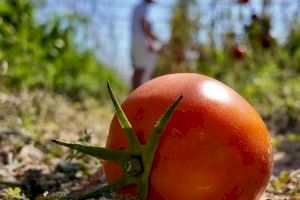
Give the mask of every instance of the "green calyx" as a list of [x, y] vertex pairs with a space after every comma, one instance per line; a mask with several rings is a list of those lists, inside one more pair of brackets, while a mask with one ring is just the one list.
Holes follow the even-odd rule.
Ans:
[[78, 151], [100, 159], [113, 161], [123, 167], [124, 173], [122, 177], [117, 181], [115, 183], [109, 184], [101, 188], [84, 195], [78, 198], [70, 197], [67, 199], [81, 199], [79, 200], [94, 198], [104, 196], [124, 187], [133, 184], [137, 185], [138, 193], [139, 194], [138, 199], [142, 200], [146, 200], [148, 191], [149, 179], [150, 174], [156, 150], [165, 127], [179, 103], [184, 96], [180, 96], [176, 101], [174, 101], [157, 122], [153, 129], [148, 143], [144, 145], [140, 143], [131, 125], [112, 91], [109, 83], [108, 82], [107, 87], [115, 109], [120, 124], [128, 139], [128, 150], [121, 151], [108, 149], [100, 147], [90, 146], [61, 142], [62, 141], [51, 140], [57, 144], [62, 145]]
[[142, 173], [144, 169], [143, 168], [143, 164], [141, 158], [137, 156], [132, 156], [128, 161], [125, 166], [126, 167], [124, 167], [127, 174], [133, 176], [137, 176]]

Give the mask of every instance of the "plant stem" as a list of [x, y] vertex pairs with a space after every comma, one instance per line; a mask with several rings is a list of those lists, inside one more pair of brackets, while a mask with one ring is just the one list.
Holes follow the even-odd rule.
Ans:
[[[148, 182], [155, 155], [159, 142], [167, 123], [170, 119], [176, 108], [183, 97], [184, 96], [180, 96], [167, 110], [162, 116], [157, 123], [152, 131], [152, 133], [149, 141], [147, 144], [143, 153], [144, 163], [143, 161], [144, 171], [146, 172], [143, 173], [142, 182]], [[140, 198], [143, 200], [147, 198], [148, 188], [148, 184], [146, 185], [138, 185], [140, 186], [139, 191], [142, 196]]]
[[98, 147], [67, 143], [55, 140], [51, 140], [56, 143], [95, 157], [106, 160], [111, 160], [121, 165], [124, 170], [124, 175], [120, 180], [114, 183], [107, 185], [102, 188], [87, 194], [79, 198], [81, 200], [99, 197], [117, 190], [128, 185], [137, 184], [140, 200], [145, 200], [147, 199], [149, 184], [149, 177], [159, 142], [166, 126], [172, 115], [183, 97], [181, 96], [167, 108], [166, 112], [162, 115], [154, 127], [149, 140], [146, 145], [141, 144], [134, 132], [131, 125], [114, 95], [112, 91], [109, 83], [107, 83], [107, 87], [115, 109], [117, 117], [120, 123], [121, 127], [125, 132], [128, 139], [128, 150], [124, 151], [119, 151]]
[[[146, 158], [147, 157], [148, 159], [148, 156], [153, 160], [156, 149], [159, 143], [160, 138], [163, 133], [165, 127], [171, 116], [175, 110], [179, 103], [183, 97], [184, 96], [180, 96], [167, 110], [162, 116], [157, 123], [152, 131], [149, 142], [148, 143], [146, 146], [145, 150], [145, 154], [147, 154]], [[150, 155], [151, 153], [151, 157]]]
[[128, 175], [124, 175], [120, 180], [116, 182], [105, 186], [92, 192], [85, 195], [79, 198], [79, 200], [83, 200], [87, 199], [94, 198], [105, 195], [106, 194], [111, 193], [116, 190], [128, 185], [134, 184], [135, 182], [132, 178], [127, 176]]
[[139, 153], [141, 148], [141, 145], [136, 135], [135, 135], [131, 125], [123, 111], [114, 94], [110, 86], [109, 82], [108, 81], [107, 86], [108, 90], [115, 109], [116, 110], [116, 114], [120, 123], [121, 126], [127, 135], [128, 139], [128, 150], [133, 153]]
[[130, 157], [131, 154], [127, 151], [121, 151], [113, 150], [105, 148], [100, 147], [90, 146], [78, 144], [66, 143], [61, 141], [53, 140], [51, 141], [53, 142], [60, 145], [65, 146], [78, 151], [97, 158], [105, 160], [110, 160], [116, 162], [121, 165], [124, 166], [130, 158], [131, 156]]

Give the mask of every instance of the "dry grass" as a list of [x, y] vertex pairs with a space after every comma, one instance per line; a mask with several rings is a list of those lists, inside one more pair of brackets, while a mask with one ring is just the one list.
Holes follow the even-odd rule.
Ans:
[[[81, 186], [87, 184], [89, 188], [91, 186], [88, 182], [93, 181], [95, 185], [103, 184], [104, 180], [100, 180], [96, 179], [94, 174], [97, 170], [100, 163], [95, 160], [91, 160], [84, 157], [80, 160], [75, 159], [70, 162], [64, 161], [67, 154], [66, 150], [49, 143], [49, 139], [57, 138], [67, 141], [76, 141], [80, 136], [84, 136], [83, 132], [86, 128], [93, 133], [91, 143], [103, 146], [105, 142], [106, 137], [110, 120], [112, 118], [113, 112], [109, 102], [100, 104], [94, 100], [90, 99], [80, 103], [71, 102], [62, 96], [42, 91], [35, 91], [33, 92], [23, 91], [15, 94], [0, 92], [0, 176], [0, 180], [14, 182], [27, 185], [29, 181], [33, 180], [44, 183], [39, 186], [42, 191], [57, 191], [82, 188]], [[271, 180], [268, 188], [262, 200], [300, 200], [300, 138], [297, 134], [290, 134], [274, 138], [274, 142], [277, 147], [275, 158], [275, 164], [274, 175]], [[33, 192], [24, 186], [19, 185], [27, 195]], [[2, 186], [3, 190], [9, 186]]]

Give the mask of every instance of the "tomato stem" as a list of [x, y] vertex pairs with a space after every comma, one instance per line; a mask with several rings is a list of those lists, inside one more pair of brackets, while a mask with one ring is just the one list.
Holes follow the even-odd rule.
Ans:
[[118, 189], [122, 188], [128, 185], [134, 184], [135, 180], [130, 177], [129, 177], [126, 175], [124, 175], [120, 180], [116, 182], [105, 186], [92, 192], [90, 192], [80, 197], [79, 196], [79, 200], [82, 200], [94, 198], [102, 196], [105, 196], [105, 194], [110, 194]]
[[[150, 174], [154, 159], [155, 155], [159, 142], [167, 123], [170, 119], [172, 115], [179, 103], [183, 97], [182, 94], [175, 102], [171, 104], [171, 105], [161, 117], [156, 124], [153, 129], [150, 138], [149, 142], [146, 145], [145, 149], [143, 153], [144, 163], [144, 171], [145, 169], [144, 175], [142, 178], [142, 183], [147, 183], [149, 179]], [[148, 184], [147, 184], [143, 186], [140, 185], [139, 192], [142, 196], [140, 198], [144, 200], [145, 199], [147, 198], [148, 188]]]
[[113, 103], [114, 107], [116, 111], [116, 114], [122, 128], [125, 132], [127, 135], [129, 145], [128, 146], [128, 150], [133, 153], [139, 153], [141, 150], [141, 145], [136, 135], [134, 132], [130, 123], [122, 109], [115, 96], [113, 92], [109, 83], [110, 82], [107, 82], [107, 86], [109, 94]]
[[171, 117], [176, 108], [183, 97], [184, 96], [180, 96], [167, 110], [162, 116], [154, 127], [151, 134], [150, 139], [145, 149], [145, 155], [144, 157], [150, 160], [153, 160], [155, 155], [156, 149], [159, 143], [160, 138], [162, 134], [167, 123]]
[[97, 158], [99, 159], [108, 160], [114, 161], [123, 166], [125, 166], [127, 162], [130, 158], [131, 156], [130, 152], [126, 151], [121, 151], [113, 150], [105, 148], [100, 147], [83, 145], [79, 144], [67, 143], [60, 141], [56, 140], [52, 140], [52, 142], [53, 142], [60, 145], [65, 146], [78, 151]]
[[110, 193], [125, 186], [136, 184], [138, 188], [139, 196], [139, 200], [145, 200], [147, 199], [149, 184], [149, 178], [155, 155], [160, 139], [169, 120], [183, 97], [182, 95], [173, 103], [168, 108], [158, 121], [152, 130], [149, 142], [145, 145], [141, 144], [133, 130], [131, 125], [112, 91], [109, 83], [107, 83], [107, 87], [115, 109], [117, 117], [123, 130], [124, 130], [128, 139], [128, 150], [123, 151], [119, 151], [98, 147], [67, 143], [55, 140], [51, 140], [57, 144], [65, 146], [101, 159], [114, 161], [122, 166], [124, 170], [124, 174], [120, 180], [114, 183], [104, 186], [104, 187], [87, 194], [78, 199], [88, 199], [102, 196], [108, 193]]
[[139, 156], [132, 156], [128, 161], [125, 166], [126, 167], [124, 167], [127, 174], [133, 176], [137, 176], [144, 171], [144, 167], [142, 162], [142, 158]]

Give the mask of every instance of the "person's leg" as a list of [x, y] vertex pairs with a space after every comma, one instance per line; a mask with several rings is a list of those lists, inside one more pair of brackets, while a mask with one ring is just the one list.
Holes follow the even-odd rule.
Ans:
[[152, 79], [155, 67], [156, 60], [158, 56], [154, 53], [149, 52], [149, 50], [143, 46], [133, 46], [131, 57], [132, 59], [132, 63], [134, 71], [132, 77], [132, 90], [136, 89], [138, 87], [145, 82], [151, 79]]
[[153, 78], [154, 74], [154, 70], [156, 69], [152, 66], [150, 67], [148, 67], [144, 69], [144, 71], [142, 79], [142, 83], [146, 83], [145, 82], [150, 80]]
[[132, 78], [132, 90], [136, 89], [139, 86], [143, 83], [143, 79], [145, 71], [143, 68], [134, 68], [134, 72]]

